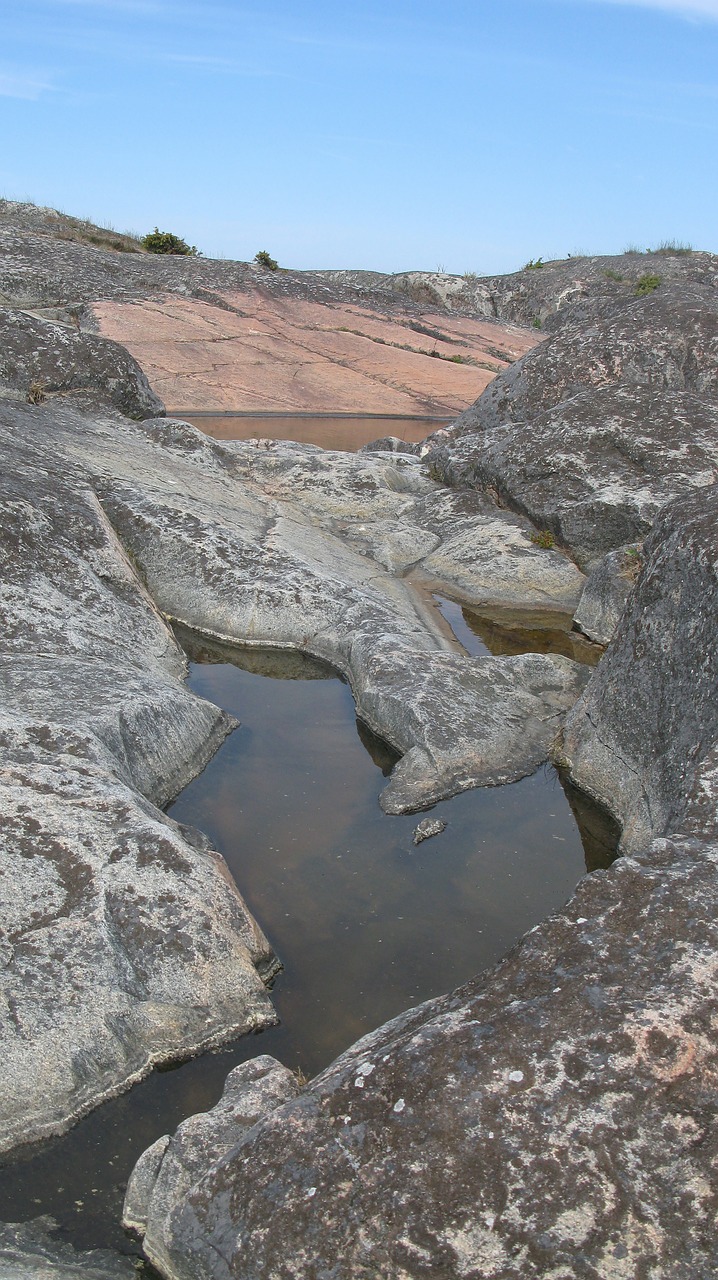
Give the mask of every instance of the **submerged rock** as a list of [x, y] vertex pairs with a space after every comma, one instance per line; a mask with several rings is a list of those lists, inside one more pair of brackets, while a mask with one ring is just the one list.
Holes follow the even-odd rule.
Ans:
[[417, 845], [428, 839], [440, 834], [445, 830], [447, 825], [446, 821], [436, 818], [427, 818], [420, 821], [413, 833], [413, 844]]

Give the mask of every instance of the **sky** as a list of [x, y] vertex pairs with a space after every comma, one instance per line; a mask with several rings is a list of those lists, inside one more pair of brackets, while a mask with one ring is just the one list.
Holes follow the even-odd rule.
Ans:
[[0, 193], [143, 234], [157, 226], [181, 236], [209, 256], [248, 259], [264, 248], [286, 267], [495, 273], [516, 270], [530, 259], [654, 247], [667, 240], [718, 251], [718, 0], [343, 0], [206, 0], [5, 0], [0, 13]]

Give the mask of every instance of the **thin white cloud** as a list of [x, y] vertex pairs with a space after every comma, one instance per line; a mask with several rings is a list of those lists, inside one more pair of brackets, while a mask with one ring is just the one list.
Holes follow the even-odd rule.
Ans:
[[154, 0], [50, 0], [51, 4], [99, 9], [111, 12], [121, 12], [145, 14], [156, 14], [165, 12], [167, 6]]
[[718, 0], [595, 0], [593, 2], [619, 4], [625, 7], [637, 7], [663, 11], [690, 19], [700, 18], [718, 21]]
[[23, 73], [7, 73], [0, 71], [0, 96], [24, 100], [35, 101], [45, 92], [52, 90], [53, 86], [49, 83], [34, 76]]

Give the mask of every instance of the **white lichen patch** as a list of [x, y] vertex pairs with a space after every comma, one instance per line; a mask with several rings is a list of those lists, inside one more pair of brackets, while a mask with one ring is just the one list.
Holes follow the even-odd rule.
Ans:
[[472, 1222], [461, 1227], [447, 1228], [442, 1234], [441, 1239], [455, 1254], [455, 1273], [462, 1277], [476, 1274], [491, 1275], [499, 1273], [502, 1268], [508, 1269], [512, 1260], [501, 1240], [494, 1232], [478, 1222]]

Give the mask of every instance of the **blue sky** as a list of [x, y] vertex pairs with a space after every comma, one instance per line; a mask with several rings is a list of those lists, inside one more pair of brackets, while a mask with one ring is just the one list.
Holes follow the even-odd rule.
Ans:
[[24, 0], [0, 15], [0, 193], [142, 232], [155, 227], [173, 230], [208, 254], [246, 259], [265, 247], [286, 267], [513, 271], [530, 258], [651, 246], [669, 238], [717, 251], [718, 0], [353, 0], [256, 0], [248, 5], [216, 0]]

